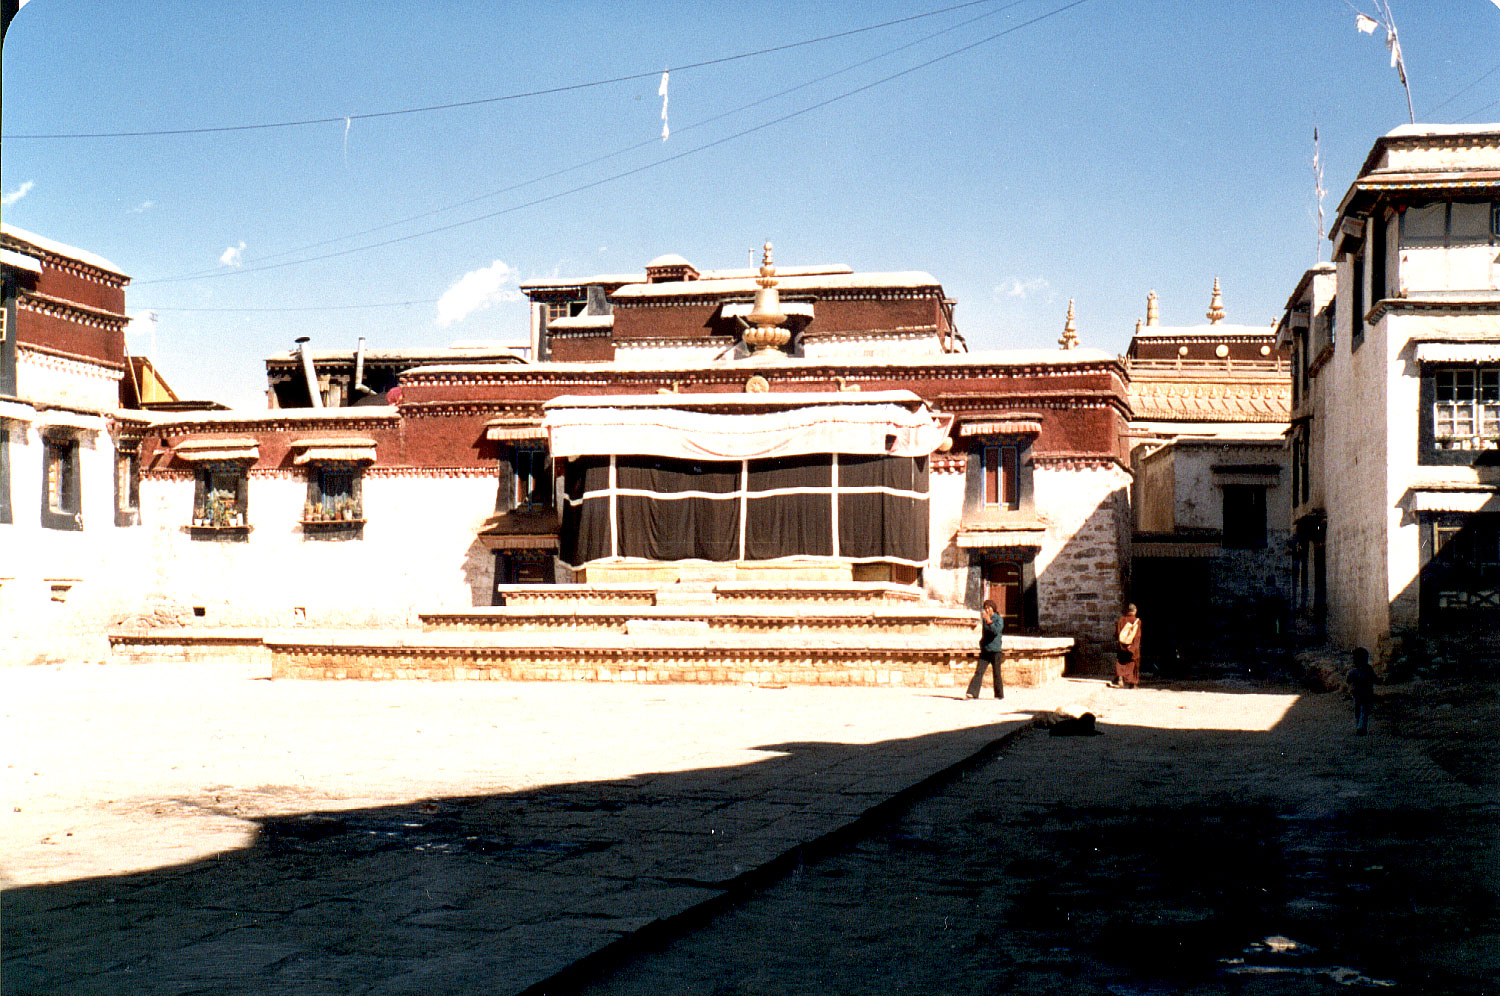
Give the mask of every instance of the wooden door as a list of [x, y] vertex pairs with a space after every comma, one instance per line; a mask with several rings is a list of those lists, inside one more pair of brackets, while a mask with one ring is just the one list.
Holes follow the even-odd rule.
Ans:
[[1012, 561], [989, 562], [984, 568], [984, 597], [997, 605], [1004, 620], [1005, 627], [1008, 632], [1018, 631], [1022, 626], [1022, 574], [1020, 564]]

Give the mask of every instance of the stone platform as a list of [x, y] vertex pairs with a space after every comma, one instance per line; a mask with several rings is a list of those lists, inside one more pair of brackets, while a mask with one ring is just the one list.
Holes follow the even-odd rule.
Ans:
[[[232, 648], [258, 657], [273, 678], [342, 679], [520, 680], [951, 687], [966, 685], [974, 666], [978, 631], [974, 613], [927, 601], [918, 590], [903, 585], [849, 582], [800, 590], [732, 584], [721, 588], [656, 590], [626, 585], [566, 585], [505, 588], [505, 606], [419, 614], [422, 629], [277, 629], [242, 635]], [[178, 631], [111, 635], [113, 657], [122, 661], [206, 660], [227, 646], [225, 632]], [[1007, 638], [1003, 669], [1006, 685], [1034, 688], [1062, 676], [1071, 638], [1014, 636]]]

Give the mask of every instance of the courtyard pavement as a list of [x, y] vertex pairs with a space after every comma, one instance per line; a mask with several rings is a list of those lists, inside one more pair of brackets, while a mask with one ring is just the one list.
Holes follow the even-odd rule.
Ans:
[[[478, 682], [275, 682], [199, 667], [65, 665], [0, 671], [4, 713], [3, 942], [0, 982], [6, 993], [512, 993], [561, 991], [644, 946], [682, 935], [819, 856], [835, 851], [969, 772], [994, 768], [996, 751], [1040, 712], [1093, 710], [1112, 729], [1154, 730], [1159, 751], [1192, 741], [1210, 757], [1257, 743], [1237, 768], [1240, 786], [1294, 779], [1312, 807], [1426, 778], [1440, 803], [1464, 804], [1467, 790], [1410, 750], [1399, 763], [1350, 779], [1346, 714], [1336, 696], [1301, 697], [1287, 689], [1110, 690], [1099, 681], [1069, 680], [966, 702], [960, 690]], [[1019, 790], [1027, 777], [1081, 803], [1120, 807], [1140, 784], [1161, 784], [1149, 756], [1118, 757], [1131, 779], [1102, 778], [1091, 760], [999, 780], [992, 791]], [[1115, 743], [1124, 752], [1132, 740], [1111, 735], [1078, 744]], [[1195, 804], [1215, 787], [1194, 782]]]

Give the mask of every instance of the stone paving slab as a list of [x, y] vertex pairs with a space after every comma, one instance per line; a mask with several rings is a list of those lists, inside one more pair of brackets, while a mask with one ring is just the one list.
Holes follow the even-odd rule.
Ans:
[[1342, 697], [1219, 682], [1205, 688], [1098, 689], [1080, 702], [1100, 717], [1103, 736], [1054, 738], [1035, 728], [1007, 740], [1004, 750], [829, 854], [810, 861], [715, 916], [547, 991], [549, 996], [600, 996], [942, 993], [946, 996], [1120, 994], [1327, 996], [1334, 992], [1494, 996], [1500, 965], [1500, 840], [1495, 833], [1500, 807], [1500, 682], [1456, 702], [1449, 720], [1409, 700], [1447, 696], [1412, 686], [1383, 689], [1369, 736], [1355, 737], [1349, 705]]
[[2, 779], [6, 993], [520, 992], [641, 931], [716, 903], [809, 844], [839, 834], [898, 795], [986, 750], [1002, 736], [1081, 693], [1070, 681], [973, 702], [929, 689], [469, 683], [377, 684], [253, 680], [231, 670], [169, 666], [67, 666], [0, 670], [7, 757]]

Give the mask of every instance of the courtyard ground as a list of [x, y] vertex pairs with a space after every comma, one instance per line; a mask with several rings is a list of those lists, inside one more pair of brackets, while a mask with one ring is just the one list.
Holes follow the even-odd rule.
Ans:
[[[1123, 692], [1078, 679], [969, 702], [957, 690], [565, 684], [273, 682], [201, 668], [67, 666], [0, 670], [5, 725], [3, 950], [0, 983], [6, 993], [1039, 992], [1073, 993], [1386, 991], [1482, 994], [1498, 972], [1495, 687], [1479, 698], [1427, 681], [1387, 691], [1371, 736], [1355, 739], [1341, 698], [1230, 681]], [[1058, 739], [1030, 726], [1033, 716], [1057, 710], [1098, 713], [1103, 736]]]

